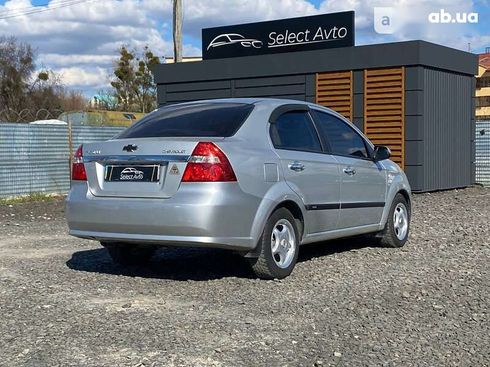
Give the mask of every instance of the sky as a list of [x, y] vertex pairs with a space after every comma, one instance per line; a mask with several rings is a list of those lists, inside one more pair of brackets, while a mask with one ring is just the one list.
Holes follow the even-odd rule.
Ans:
[[[63, 82], [70, 88], [78, 90], [89, 96], [109, 87], [113, 63], [117, 58], [117, 50], [122, 44], [140, 50], [146, 45], [159, 56], [173, 56], [172, 35], [172, 0], [0, 0], [0, 35], [13, 36], [32, 45], [37, 51], [37, 64], [39, 68], [49, 68], [61, 74]], [[337, 0], [183, 0], [184, 14], [184, 56], [201, 56], [201, 28], [335, 12], [349, 10], [355, 10], [356, 45], [421, 39], [476, 53], [484, 52], [486, 47], [490, 47], [490, 0]], [[374, 11], [376, 7], [382, 7], [382, 14], [391, 14], [393, 28], [390, 34], [378, 34], [375, 29]], [[441, 13], [448, 13], [454, 18], [459, 14], [458, 23], [437, 23], [429, 22], [442, 18]]]

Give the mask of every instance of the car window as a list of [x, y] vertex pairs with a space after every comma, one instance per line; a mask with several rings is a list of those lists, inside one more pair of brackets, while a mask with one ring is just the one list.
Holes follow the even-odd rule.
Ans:
[[308, 113], [304, 111], [291, 111], [283, 114], [271, 125], [271, 138], [275, 147], [281, 149], [286, 149], [322, 152], [321, 143]]
[[154, 111], [131, 126], [116, 137], [117, 139], [132, 138], [161, 137], [228, 137], [234, 135], [239, 129], [254, 107], [252, 104], [236, 103], [194, 103], [192, 104], [177, 105], [162, 107]]
[[320, 133], [328, 143], [332, 154], [343, 155], [364, 158], [369, 158], [364, 140], [356, 131], [345, 122], [333, 115], [314, 110], [313, 113], [315, 115]]

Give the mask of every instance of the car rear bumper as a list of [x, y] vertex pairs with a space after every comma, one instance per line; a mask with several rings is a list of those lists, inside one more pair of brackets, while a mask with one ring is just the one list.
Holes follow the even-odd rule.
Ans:
[[102, 241], [119, 241], [145, 243], [154, 243], [164, 245], [214, 247], [246, 251], [254, 248], [258, 240], [251, 237], [253, 222], [261, 199], [244, 193], [237, 183], [196, 183], [182, 184], [178, 192], [171, 198], [165, 199], [102, 197], [94, 197], [88, 189], [86, 182], [74, 182], [66, 201], [66, 214], [70, 235]]

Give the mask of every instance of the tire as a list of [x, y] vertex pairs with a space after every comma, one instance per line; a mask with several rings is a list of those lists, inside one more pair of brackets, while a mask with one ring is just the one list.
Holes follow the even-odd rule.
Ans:
[[121, 243], [105, 243], [101, 242], [101, 245], [107, 249], [110, 256], [113, 262], [119, 265], [126, 266], [138, 265], [142, 265], [147, 264], [157, 249], [151, 246], [141, 246], [129, 244]]
[[259, 240], [260, 252], [258, 257], [249, 260], [256, 277], [263, 279], [281, 279], [290, 275], [297, 261], [299, 250], [300, 232], [299, 234], [297, 223], [291, 212], [284, 208], [280, 208], [273, 212], [267, 221], [263, 232]]
[[404, 246], [408, 239], [410, 227], [410, 216], [411, 214], [410, 207], [402, 194], [398, 193], [393, 200], [384, 230], [379, 235], [379, 244], [384, 247], [397, 248]]

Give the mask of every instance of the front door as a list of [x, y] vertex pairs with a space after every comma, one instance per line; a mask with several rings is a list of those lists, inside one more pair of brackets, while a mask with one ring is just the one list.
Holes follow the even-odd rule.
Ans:
[[339, 228], [345, 228], [380, 223], [385, 204], [386, 184], [386, 179], [385, 172], [379, 164], [369, 160], [339, 156], [336, 156], [340, 166], [342, 180], [341, 181], [341, 209], [339, 221]]
[[349, 228], [380, 223], [385, 204], [386, 188], [386, 172], [381, 164], [373, 161], [368, 150], [368, 144], [361, 135], [347, 122], [332, 114], [317, 110], [312, 111], [321, 136], [325, 140], [329, 150], [338, 162], [338, 166], [341, 178], [340, 211], [338, 228]]

